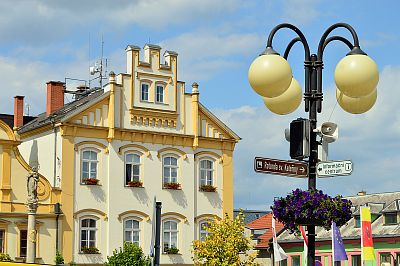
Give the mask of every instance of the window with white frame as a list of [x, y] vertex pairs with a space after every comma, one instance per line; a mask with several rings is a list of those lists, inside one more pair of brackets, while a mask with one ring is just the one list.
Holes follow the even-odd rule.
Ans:
[[141, 83], [141, 101], [149, 101], [149, 92], [150, 84], [146, 83]]
[[138, 221], [134, 219], [126, 219], [124, 223], [124, 241], [126, 242], [130, 242], [136, 244], [138, 247], [140, 244], [140, 232], [139, 221]]
[[140, 156], [137, 154], [131, 153], [129, 153], [125, 155], [125, 185], [128, 185], [129, 182], [138, 181], [140, 180]]
[[178, 246], [178, 225], [177, 221], [171, 220], [167, 220], [163, 222], [163, 251], [166, 252], [171, 248], [177, 248]]
[[80, 248], [81, 252], [84, 248], [87, 248], [96, 247], [96, 235], [97, 229], [96, 224], [96, 220], [92, 218], [85, 218], [80, 220]]
[[156, 87], [156, 102], [159, 103], [163, 103], [164, 101], [164, 86], [160, 84], [157, 84]]
[[210, 225], [209, 226], [209, 221], [202, 221], [201, 223], [200, 221], [199, 228], [199, 237], [200, 241], [204, 241], [209, 234], [209, 233], [208, 229]]
[[214, 162], [208, 159], [204, 159], [200, 161], [200, 185], [213, 185], [213, 174], [214, 170], [213, 167]]
[[91, 178], [97, 179], [97, 172], [98, 160], [97, 158], [98, 152], [93, 150], [84, 150], [82, 153], [82, 165], [81, 178], [81, 182], [86, 179]]
[[167, 156], [163, 157], [163, 180], [164, 184], [167, 183], [177, 183], [178, 163], [178, 161], [176, 157], [170, 156]]

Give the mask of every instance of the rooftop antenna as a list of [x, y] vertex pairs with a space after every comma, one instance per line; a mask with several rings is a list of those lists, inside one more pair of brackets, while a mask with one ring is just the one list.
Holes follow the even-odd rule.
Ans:
[[103, 55], [104, 45], [103, 36], [102, 34], [101, 43], [101, 56], [100, 61], [98, 61], [93, 65], [95, 66], [90, 66], [89, 71], [90, 69], [90, 75], [94, 75], [98, 72], [99, 76], [89, 80], [89, 85], [90, 87], [90, 82], [96, 79], [99, 79], [99, 84], [101, 89], [103, 86], [103, 71], [104, 69], [106, 73], [107, 71], [106, 72], [107, 64], [107, 59], [105, 59], [106, 66], [103, 69], [104, 64], [103, 63], [104, 60]]
[[25, 106], [26, 111], [26, 115], [29, 116], [30, 112], [30, 107], [29, 103], [26, 103]]

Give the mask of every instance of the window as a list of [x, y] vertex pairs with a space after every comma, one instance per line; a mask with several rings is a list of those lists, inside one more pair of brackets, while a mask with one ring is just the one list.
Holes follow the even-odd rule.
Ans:
[[384, 214], [385, 224], [388, 225], [393, 224], [397, 224], [397, 213], [395, 212], [391, 213], [386, 213]]
[[361, 227], [360, 216], [361, 215], [357, 215], [353, 218], [355, 218], [355, 226], [356, 228], [360, 228]]
[[97, 163], [98, 165], [97, 156], [97, 152], [92, 150], [87, 150], [82, 152], [82, 165], [81, 182], [85, 179], [92, 178], [97, 179]]
[[334, 264], [332, 265], [337, 266], [341, 266], [342, 264], [342, 262], [340, 261], [334, 261]]
[[380, 261], [381, 265], [391, 265], [391, 254], [389, 253], [380, 253]]
[[204, 241], [209, 234], [208, 230], [209, 226], [209, 222], [207, 221], [202, 221], [199, 225], [199, 237], [200, 241]]
[[96, 230], [97, 232], [96, 224], [96, 220], [94, 219], [87, 218], [81, 220], [81, 224], [80, 233], [81, 231], [80, 240], [80, 250], [81, 250], [85, 247], [96, 247]]
[[213, 161], [209, 160], [201, 160], [200, 163], [200, 185], [213, 185]]
[[20, 257], [26, 257], [27, 253], [27, 230], [20, 230]]
[[352, 266], [361, 266], [361, 255], [352, 255], [351, 258], [352, 262]]
[[283, 259], [285, 260], [279, 261], [279, 266], [287, 266], [287, 259]]
[[149, 89], [150, 85], [147, 83], [142, 83], [141, 86], [141, 100], [144, 101], [149, 101]]
[[139, 221], [132, 219], [127, 219], [129, 220], [125, 220], [124, 227], [124, 241], [127, 242], [131, 242], [139, 246], [140, 244], [140, 234]]
[[172, 248], [172, 247], [177, 248], [178, 236], [178, 225], [176, 221], [168, 220], [163, 222], [163, 251], [167, 253], [167, 249]]
[[140, 156], [136, 154], [126, 154], [125, 157], [125, 185], [128, 185], [128, 182], [135, 181], [139, 181], [140, 177]]
[[292, 256], [291, 259], [291, 265], [294, 266], [300, 266], [300, 256]]
[[5, 230], [0, 230], [0, 253], [4, 253], [5, 251]]
[[156, 102], [159, 103], [163, 103], [164, 101], [164, 86], [162, 85], [156, 85]]
[[177, 158], [169, 156], [163, 158], [163, 177], [164, 183], [177, 183], [177, 170], [178, 172]]
[[400, 266], [400, 253], [396, 253], [396, 259], [397, 265], [394, 266]]

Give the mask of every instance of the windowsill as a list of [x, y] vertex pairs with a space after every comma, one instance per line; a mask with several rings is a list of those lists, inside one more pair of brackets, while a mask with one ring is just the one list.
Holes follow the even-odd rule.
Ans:
[[163, 187], [163, 189], [170, 190], [182, 190], [182, 188], [171, 188]]
[[140, 100], [141, 103], [154, 103], [154, 102], [147, 100]]
[[155, 104], [167, 106], [170, 105], [164, 102], [157, 102], [156, 100]]
[[90, 253], [78, 252], [79, 255], [101, 255], [101, 253], [100, 252], [96, 253]]
[[101, 184], [96, 183], [98, 184], [92, 184], [80, 183], [80, 185], [87, 186], [101, 186]]
[[390, 226], [397, 225], [400, 223], [386, 223], [382, 225], [386, 226]]
[[162, 255], [183, 255], [180, 253], [173, 253], [175, 254], [165, 253], [163, 251]]
[[144, 188], [144, 186], [132, 186], [126, 185], [123, 187], [130, 188]]

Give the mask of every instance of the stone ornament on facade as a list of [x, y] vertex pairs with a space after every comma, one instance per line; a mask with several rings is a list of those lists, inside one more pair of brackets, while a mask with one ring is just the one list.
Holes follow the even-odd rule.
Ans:
[[37, 165], [32, 167], [32, 171], [27, 177], [27, 188], [28, 194], [27, 203], [28, 211], [31, 212], [36, 212], [38, 205], [38, 195], [37, 191], [39, 179], [38, 169]]

